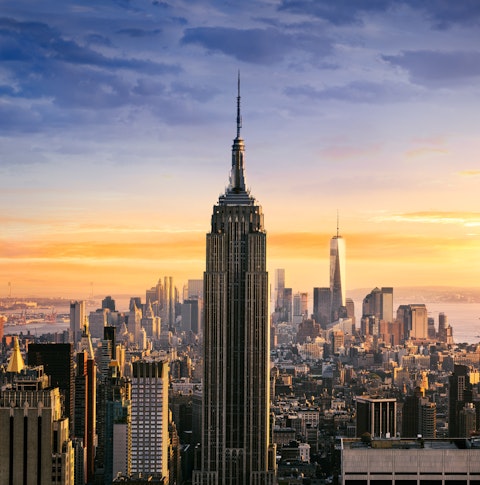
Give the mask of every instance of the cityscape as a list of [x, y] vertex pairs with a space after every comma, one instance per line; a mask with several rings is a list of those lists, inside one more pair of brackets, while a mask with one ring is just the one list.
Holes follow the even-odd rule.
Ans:
[[[46, 2], [41, 7], [7, 0], [1, 24], [0, 53], [3, 62], [1, 192], [4, 209], [1, 246], [0, 343], [0, 485], [33, 484], [97, 485], [114, 483], [179, 485], [468, 484], [480, 484], [480, 360], [479, 213], [475, 195], [480, 173], [475, 162], [477, 139], [474, 121], [478, 53], [470, 46], [478, 35], [479, 13], [471, 3], [357, 2], [260, 1], [248, 6], [212, 2], [101, 2], [97, 5]], [[229, 163], [227, 141], [233, 138]]]

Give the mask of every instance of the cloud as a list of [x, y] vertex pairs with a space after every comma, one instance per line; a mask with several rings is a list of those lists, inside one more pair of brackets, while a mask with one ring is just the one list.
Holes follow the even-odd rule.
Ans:
[[355, 81], [342, 85], [332, 86], [319, 89], [309, 85], [290, 86], [285, 89], [285, 94], [289, 96], [320, 100], [329, 100], [358, 103], [378, 104], [405, 101], [417, 95], [410, 87], [403, 84], [385, 81], [381, 82], [359, 81]]
[[144, 37], [148, 37], [155, 36], [161, 33], [161, 29], [157, 29], [149, 30], [138, 28], [124, 28], [126, 29], [121, 29], [117, 31], [118, 34], [125, 35], [131, 37], [137, 38]]
[[470, 177], [475, 177], [480, 176], [480, 170], [465, 170], [457, 173], [460, 175]]
[[200, 27], [196, 28], [190, 28], [185, 31], [182, 41], [185, 44], [195, 44], [200, 45], [213, 52], [220, 52], [244, 62], [255, 64], [265, 64], [269, 65], [282, 60], [291, 48], [291, 37], [271, 28], [267, 29], [247, 29], [243, 30], [239, 29], [220, 27]]
[[329, 0], [282, 0], [279, 10], [305, 16], [312, 16], [338, 26], [359, 23], [366, 16], [377, 13], [381, 14], [388, 11], [400, 10], [402, 6], [406, 6], [425, 17], [435, 29], [445, 29], [457, 25], [478, 25], [480, 20], [480, 3], [476, 0], [464, 0], [457, 2], [446, 0], [400, 0], [337, 0], [333, 2]]
[[[159, 63], [143, 59], [123, 57], [109, 57], [86, 46], [83, 46], [72, 40], [66, 40], [58, 31], [43, 23], [37, 22], [21, 22], [14, 19], [4, 18], [0, 20], [0, 37], [3, 41], [0, 48], [0, 58], [3, 62], [3, 69], [10, 74], [10, 86], [2, 86], [3, 93], [15, 98], [38, 99], [50, 99], [52, 103], [60, 106], [76, 108], [115, 108], [132, 102], [129, 83], [118, 71], [124, 70], [140, 72], [144, 75], [155, 75], [179, 72], [180, 68], [174, 65]], [[42, 110], [33, 104], [33, 120], [36, 114], [43, 119]], [[20, 125], [20, 121], [14, 122], [17, 117], [23, 118], [21, 109], [13, 119], [13, 125]], [[1, 106], [7, 116], [9, 106]]]
[[389, 221], [398, 222], [428, 223], [429, 224], [450, 224], [461, 225], [467, 227], [480, 226], [480, 212], [476, 212], [432, 211], [418, 211], [420, 212], [415, 212], [385, 215], [374, 217], [372, 221], [381, 223]]
[[337, 0], [333, 2], [330, 0], [283, 0], [279, 6], [279, 10], [287, 11], [292, 13], [320, 18], [335, 25], [351, 24], [359, 21], [362, 14], [377, 12], [382, 12], [388, 9], [392, 4], [392, 0]]
[[459, 81], [472, 80], [480, 76], [480, 52], [476, 51], [452, 51], [446, 52], [427, 50], [420, 50], [416, 51], [405, 51], [398, 55], [383, 55], [382, 59], [394, 66], [400, 67], [408, 72], [411, 80], [417, 84], [429, 86], [447, 86]]
[[433, 155], [447, 155], [449, 152], [445, 149], [421, 147], [423, 148], [419, 148], [411, 150], [406, 153], [407, 158], [418, 158]]
[[419, 2], [416, 0], [405, 0], [406, 4], [415, 9], [422, 11], [426, 17], [430, 20], [434, 28], [441, 29], [445, 29], [455, 25], [478, 25], [480, 22], [480, 3], [476, 0], [463, 0], [459, 2], [444, 0], [423, 0]]

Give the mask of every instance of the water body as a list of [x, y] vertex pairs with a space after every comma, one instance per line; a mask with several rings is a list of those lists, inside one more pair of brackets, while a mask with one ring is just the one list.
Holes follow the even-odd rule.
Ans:
[[[466, 342], [471, 344], [476, 343], [480, 343], [480, 303], [463, 303], [433, 302], [423, 301], [427, 308], [428, 316], [434, 318], [436, 328], [438, 329], [438, 315], [442, 312], [446, 314], [448, 318], [448, 322], [453, 328], [453, 336], [456, 343]], [[46, 322], [37, 322], [26, 325], [18, 326], [5, 325], [4, 334], [25, 334], [29, 332], [34, 335], [40, 335], [46, 333], [60, 333], [69, 328], [69, 324], [65, 322], [50, 323]], [[360, 324], [362, 301], [355, 301], [355, 306], [357, 322], [357, 328]], [[394, 316], [399, 305], [403, 304], [416, 303], [411, 301], [401, 301], [399, 302], [394, 302]], [[70, 308], [58, 308], [58, 313], [68, 313]], [[124, 307], [119, 311], [125, 311]]]

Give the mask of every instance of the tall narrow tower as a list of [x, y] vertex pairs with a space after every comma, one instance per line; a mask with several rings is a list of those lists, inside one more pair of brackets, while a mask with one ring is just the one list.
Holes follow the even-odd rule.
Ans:
[[246, 188], [244, 169], [244, 142], [240, 135], [241, 122], [240, 107], [240, 84], [239, 80], [237, 103], [237, 134], [232, 147], [232, 164], [229, 186], [214, 207], [211, 222], [211, 232], [207, 234], [206, 269], [204, 276], [204, 299], [205, 318], [204, 341], [204, 371], [202, 417], [202, 451], [201, 470], [194, 473], [194, 484], [274, 484], [274, 448], [270, 448], [269, 417], [269, 334], [268, 309], [268, 276], [266, 270], [266, 234], [264, 228], [262, 209]]
[[330, 290], [331, 296], [330, 315], [331, 321], [336, 321], [339, 317], [346, 316], [344, 310], [346, 303], [345, 272], [345, 240], [339, 235], [338, 218], [337, 216], [337, 234], [331, 239], [330, 246]]

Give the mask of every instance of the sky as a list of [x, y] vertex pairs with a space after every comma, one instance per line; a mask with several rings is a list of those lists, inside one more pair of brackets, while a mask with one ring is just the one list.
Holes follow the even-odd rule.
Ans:
[[171, 275], [179, 288], [189, 279], [202, 279], [205, 265], [205, 234], [209, 231], [212, 208], [228, 183], [232, 143], [236, 133], [237, 74], [241, 75], [242, 135], [245, 141], [247, 185], [264, 210], [271, 284], [275, 268], [286, 268], [286, 285], [310, 293], [315, 286], [328, 286], [329, 241], [338, 228], [346, 243], [346, 290], [379, 286], [479, 286], [480, 264], [480, 3], [476, 0], [272, 0], [62, 1], [2, 0], [0, 16], [0, 296], [60, 296], [79, 299], [91, 295], [141, 294], [161, 277]]

